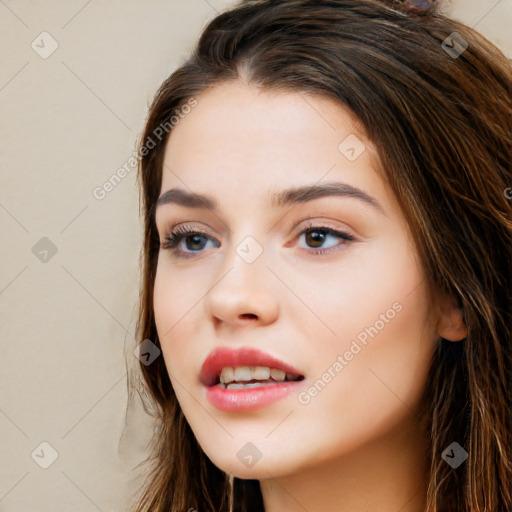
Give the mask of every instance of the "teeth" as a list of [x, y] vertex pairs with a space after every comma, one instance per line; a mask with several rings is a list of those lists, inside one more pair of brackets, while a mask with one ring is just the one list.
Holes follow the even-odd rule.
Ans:
[[254, 379], [261, 380], [267, 380], [269, 379], [271, 374], [271, 370], [267, 367], [256, 366], [254, 370], [253, 375], [254, 375]]
[[238, 367], [234, 369], [234, 380], [239, 381], [248, 381], [252, 379], [252, 374], [255, 372], [252, 372], [250, 367], [244, 366], [240, 367]]
[[[287, 380], [297, 380], [299, 376], [277, 369], [259, 366], [241, 366], [236, 368], [230, 367], [224, 367], [221, 372], [220, 377], [220, 382], [223, 384], [228, 384], [233, 381], [246, 382], [253, 380], [266, 381], [271, 378], [275, 381], [281, 382]], [[254, 383], [258, 385], [262, 383]]]
[[232, 367], [226, 367], [222, 369], [222, 372], [220, 376], [220, 382], [225, 384], [230, 382], [234, 380], [234, 371]]
[[244, 384], [234, 383], [230, 383], [225, 386], [228, 389], [244, 389], [257, 387], [277, 385], [277, 383], [275, 382], [259, 382], [255, 383], [248, 383]]
[[271, 369], [270, 372], [272, 379], [276, 380], [277, 381], [284, 381], [286, 376], [286, 372], [276, 369]]

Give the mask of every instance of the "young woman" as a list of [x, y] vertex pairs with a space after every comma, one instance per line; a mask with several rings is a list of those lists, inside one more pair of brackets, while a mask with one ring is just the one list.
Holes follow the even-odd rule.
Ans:
[[143, 275], [137, 338], [147, 349], [139, 367], [155, 407], [155, 432], [147, 477], [134, 508], [137, 512], [235, 511], [256, 512], [506, 512], [512, 510], [511, 326], [512, 254], [511, 164], [512, 70], [510, 61], [480, 33], [441, 14], [434, 3], [363, 0], [249, 0], [219, 15], [205, 28], [191, 57], [162, 84], [152, 104], [140, 143], [140, 186], [144, 222]]

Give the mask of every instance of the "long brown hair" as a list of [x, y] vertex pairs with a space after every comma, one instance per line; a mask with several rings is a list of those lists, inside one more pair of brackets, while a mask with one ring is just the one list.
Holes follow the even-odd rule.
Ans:
[[[179, 119], [187, 103], [208, 88], [239, 78], [263, 89], [322, 95], [348, 107], [364, 126], [368, 138], [376, 145], [387, 180], [411, 229], [430, 294], [440, 291], [454, 294], [462, 308], [469, 335], [460, 344], [441, 339], [433, 358], [420, 410], [428, 433], [430, 468], [425, 512], [510, 512], [512, 508], [512, 338], [512, 206], [512, 139], [512, 65], [502, 52], [480, 33], [442, 14], [439, 9], [407, 9], [407, 2], [368, 0], [248, 0], [218, 15], [205, 27], [190, 57], [162, 83], [152, 102], [139, 147], [151, 147], [141, 154], [138, 176], [144, 232], [137, 344], [147, 339], [159, 346], [152, 301], [159, 242], [154, 216], [154, 207], [161, 189], [164, 148], [172, 126], [171, 118]], [[262, 512], [264, 508], [258, 480], [229, 479], [202, 451], [177, 402], [162, 356], [151, 364], [139, 366], [154, 407], [155, 434], [152, 440], [148, 471], [134, 510], [140, 512], [229, 511], [232, 483], [235, 512]], [[455, 441], [468, 452], [468, 460], [454, 470], [441, 455]]]

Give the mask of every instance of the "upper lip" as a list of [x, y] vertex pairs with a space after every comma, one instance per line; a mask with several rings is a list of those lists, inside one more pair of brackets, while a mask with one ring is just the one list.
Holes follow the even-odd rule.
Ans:
[[287, 373], [303, 376], [303, 373], [292, 366], [268, 354], [256, 349], [246, 347], [238, 349], [220, 347], [211, 351], [203, 363], [200, 374], [200, 380], [203, 385], [208, 386], [212, 386], [216, 384], [222, 368], [226, 367], [249, 366], [263, 366], [282, 370]]

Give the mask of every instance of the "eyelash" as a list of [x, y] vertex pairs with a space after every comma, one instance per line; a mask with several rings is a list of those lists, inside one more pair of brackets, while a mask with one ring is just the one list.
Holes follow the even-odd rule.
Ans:
[[[190, 226], [182, 225], [168, 233], [164, 240], [160, 245], [161, 249], [173, 251], [178, 257], [188, 258], [193, 256], [193, 254], [201, 251], [194, 251], [190, 252], [182, 251], [177, 247], [183, 238], [193, 235], [201, 235], [211, 240], [215, 241], [217, 248], [219, 243], [217, 240], [204, 231], [190, 228]], [[322, 255], [337, 251], [336, 247], [348, 245], [355, 240], [353, 236], [345, 232], [336, 230], [327, 226], [318, 225], [311, 222], [299, 233], [299, 237], [305, 233], [319, 231], [340, 238], [346, 242], [327, 249], [322, 249], [307, 251], [316, 255]]]

